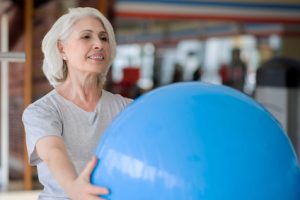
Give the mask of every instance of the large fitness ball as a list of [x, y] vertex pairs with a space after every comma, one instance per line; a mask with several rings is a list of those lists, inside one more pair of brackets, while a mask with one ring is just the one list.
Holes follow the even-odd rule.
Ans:
[[113, 122], [106, 131], [95, 153], [100, 160], [91, 177], [92, 184], [109, 187], [111, 191], [110, 200], [151, 200], [155, 199], [168, 200], [242, 200], [300, 200], [300, 169], [295, 153], [287, 135], [273, 117], [261, 106], [246, 95], [224, 86], [196, 83], [180, 83], [159, 88], [139, 98], [125, 109]]

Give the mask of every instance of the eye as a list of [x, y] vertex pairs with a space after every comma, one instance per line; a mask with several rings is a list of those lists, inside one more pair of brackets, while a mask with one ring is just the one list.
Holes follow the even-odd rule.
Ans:
[[82, 39], [90, 39], [92, 37], [89, 35], [86, 35], [82, 36]]
[[108, 36], [106, 35], [100, 35], [99, 39], [102, 41], [106, 41], [104, 42], [108, 41]]

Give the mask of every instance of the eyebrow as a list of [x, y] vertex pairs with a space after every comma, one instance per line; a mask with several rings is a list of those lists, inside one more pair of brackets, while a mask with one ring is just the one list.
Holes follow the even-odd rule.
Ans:
[[[80, 33], [87, 32], [93, 33], [95, 31], [88, 29], [80, 31]], [[100, 31], [99, 34], [107, 34], [107, 32], [105, 31]]]

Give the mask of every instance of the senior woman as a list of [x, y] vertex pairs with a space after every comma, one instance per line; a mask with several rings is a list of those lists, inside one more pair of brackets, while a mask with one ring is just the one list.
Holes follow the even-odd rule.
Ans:
[[109, 191], [104, 187], [97, 187], [90, 184], [90, 175], [97, 161], [93, 153], [104, 130], [117, 114], [129, 104], [131, 100], [104, 90], [103, 86], [105, 78], [116, 52], [116, 44], [112, 27], [108, 20], [97, 10], [92, 8], [71, 8], [68, 13], [60, 17], [54, 24], [42, 41], [42, 50], [44, 54], [43, 72], [54, 89], [38, 100], [27, 107], [23, 114], [23, 121], [26, 133], [26, 140], [30, 165], [37, 165], [39, 181], [45, 187], [39, 196], [40, 200], [57, 199], [102, 199], [100, 195], [106, 195]]

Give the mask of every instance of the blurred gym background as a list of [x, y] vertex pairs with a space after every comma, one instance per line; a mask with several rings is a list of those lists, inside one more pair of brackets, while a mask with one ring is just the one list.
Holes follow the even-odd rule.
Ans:
[[300, 0], [294, 0], [245, 0], [218, 0], [214, 1], [192, 0], [110, 0], [0, 0], [0, 24], [1, 104], [1, 132], [0, 199], [27, 199], [36, 199], [36, 192], [26, 193], [19, 191], [39, 191], [41, 187], [38, 182], [35, 168], [28, 166], [26, 152], [24, 144], [24, 132], [21, 118], [24, 107], [41, 97], [52, 89], [41, 71], [42, 60], [41, 41], [45, 34], [57, 18], [71, 7], [84, 6], [97, 8], [110, 20], [114, 27], [118, 45], [116, 58], [111, 68], [106, 85], [107, 90], [132, 98], [135, 98], [157, 87], [181, 81], [201, 81], [216, 84], [223, 84], [241, 91], [262, 103], [278, 120], [289, 135], [299, 156], [300, 148], [300, 65]]

